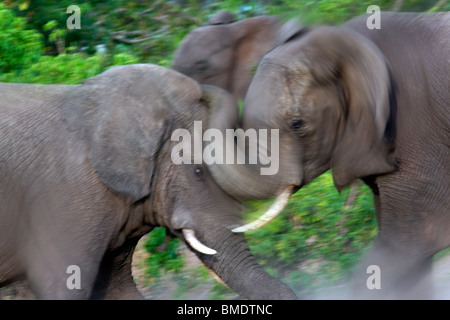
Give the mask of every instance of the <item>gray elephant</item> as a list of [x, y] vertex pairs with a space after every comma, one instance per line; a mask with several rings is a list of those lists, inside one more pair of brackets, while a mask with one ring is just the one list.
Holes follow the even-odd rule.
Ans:
[[209, 19], [208, 24], [195, 29], [185, 37], [175, 53], [173, 64], [173, 69], [178, 71], [194, 79], [202, 84], [208, 84], [220, 87], [228, 91], [238, 100], [243, 100], [258, 63], [265, 53], [272, 49], [298, 30], [297, 24], [293, 21], [282, 24], [276, 16], [258, 16], [235, 22], [234, 16], [229, 11], [221, 11]]
[[132, 254], [139, 238], [157, 226], [162, 226], [185, 241], [211, 271], [232, 289], [244, 297], [252, 299], [292, 299], [297, 298], [289, 288], [267, 274], [252, 256], [243, 236], [231, 233], [230, 226], [238, 224], [240, 205], [216, 185], [206, 167], [200, 164], [174, 164], [170, 156], [175, 143], [170, 135], [178, 128], [192, 129], [193, 121], [214, 122], [217, 116], [231, 122], [237, 117], [235, 104], [227, 111], [212, 104], [216, 96], [227, 97], [222, 89], [199, 85], [184, 75], [161, 67], [143, 64], [115, 67], [76, 86], [60, 85], [0, 84], [0, 150], [0, 286], [25, 276], [38, 298], [51, 299], [128, 299], [141, 298], [131, 275]]
[[[319, 26], [306, 29], [265, 55], [261, 61], [245, 98], [242, 125], [244, 130], [257, 129], [279, 130], [279, 171], [274, 175], [262, 175], [256, 170], [264, 165], [216, 165], [210, 169], [215, 179], [229, 194], [243, 198], [262, 198], [278, 195], [279, 206], [247, 227], [238, 228], [234, 231], [246, 231], [268, 221], [279, 212], [291, 194], [331, 168], [335, 185], [339, 191], [356, 179], [361, 179], [372, 188], [379, 227], [377, 239], [362, 262], [353, 282], [355, 297], [394, 298], [410, 298], [433, 297], [428, 279], [434, 254], [450, 246], [450, 92], [449, 88], [450, 16], [449, 12], [431, 14], [381, 13], [381, 29], [367, 29], [368, 16], [363, 16], [336, 27]], [[381, 281], [380, 288], [367, 284], [370, 276], [377, 271]]]

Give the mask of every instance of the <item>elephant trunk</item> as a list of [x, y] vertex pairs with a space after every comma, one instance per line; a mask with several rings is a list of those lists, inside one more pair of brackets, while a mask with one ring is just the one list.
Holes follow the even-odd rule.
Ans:
[[217, 249], [217, 254], [213, 255], [206, 255], [195, 251], [195, 252], [207, 268], [220, 278], [221, 281], [237, 293], [246, 299], [257, 300], [297, 299], [297, 297], [289, 287], [266, 273], [263, 269], [257, 262], [251, 253], [243, 235], [233, 233], [227, 229], [215, 233], [213, 245], [211, 246]]
[[[251, 139], [247, 135], [242, 129], [234, 130], [238, 123], [238, 110], [233, 97], [224, 90], [216, 87], [206, 85], [202, 85], [203, 97], [212, 108], [208, 127], [220, 131], [224, 139], [225, 145], [223, 149], [223, 164], [215, 163], [208, 164], [211, 173], [214, 179], [223, 190], [233, 197], [241, 200], [270, 198], [281, 193], [287, 187], [282, 183], [287, 179], [279, 174], [263, 174], [262, 162], [267, 163], [269, 150], [271, 152], [272, 160], [277, 162], [277, 167], [279, 163], [278, 153], [274, 158], [274, 153], [268, 147], [269, 143], [266, 139], [265, 144], [261, 144], [261, 137], [257, 138], [257, 142], [252, 145]], [[259, 162], [256, 163], [249, 161], [249, 154], [253, 151], [259, 158]], [[279, 148], [278, 136], [269, 142]], [[245, 142], [248, 137], [249, 146], [243, 146], [235, 141], [241, 141]], [[230, 139], [229, 130], [233, 130], [233, 139]], [[295, 177], [295, 174], [290, 175]]]
[[[213, 162], [208, 165], [212, 176], [218, 185], [227, 193], [233, 197], [241, 200], [269, 198], [278, 195], [271, 208], [257, 220], [247, 225], [232, 230], [236, 232], [244, 232], [258, 228], [272, 220], [283, 210], [292, 194], [301, 183], [301, 175], [298, 171], [298, 167], [285, 163], [280, 162], [279, 151], [279, 137], [275, 134], [275, 139], [270, 134], [270, 149], [267, 131], [262, 131], [263, 135], [251, 144], [251, 140], [247, 147], [240, 145], [238, 141], [246, 141], [246, 133], [241, 129], [233, 130], [238, 123], [238, 109], [232, 96], [220, 88], [206, 85], [202, 85], [203, 98], [213, 110], [210, 111], [209, 128], [219, 130], [225, 138], [225, 147], [223, 151], [223, 164]], [[263, 174], [262, 163], [269, 163], [268, 159], [269, 149], [271, 156], [270, 160], [276, 162], [276, 171], [271, 174]], [[292, 159], [296, 162], [297, 156], [292, 149], [284, 148], [284, 159]], [[249, 164], [252, 151], [259, 159], [259, 163]], [[232, 140], [226, 132], [230, 130], [234, 131]], [[285, 141], [286, 146], [292, 145], [290, 141]], [[230, 149], [232, 153], [231, 162], [229, 154]]]

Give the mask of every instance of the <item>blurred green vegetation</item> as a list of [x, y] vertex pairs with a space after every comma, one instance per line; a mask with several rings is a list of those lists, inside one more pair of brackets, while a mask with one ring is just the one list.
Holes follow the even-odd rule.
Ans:
[[[249, 232], [247, 236], [251, 250], [267, 271], [278, 278], [283, 279], [299, 294], [309, 294], [314, 290], [326, 285], [345, 280], [351, 273], [355, 264], [372, 242], [377, 231], [377, 224], [374, 212], [372, 194], [369, 188], [362, 184], [357, 184], [339, 194], [334, 186], [331, 173], [327, 172], [297, 192], [291, 199], [282, 215], [261, 229]], [[249, 202], [247, 217], [251, 219], [261, 214], [268, 206], [268, 201]], [[353, 203], [349, 203], [349, 195], [351, 191], [355, 197]]]
[[[87, 78], [94, 76], [115, 65], [139, 63], [152, 63], [170, 67], [174, 51], [184, 36], [193, 29], [203, 24], [212, 15], [220, 10], [230, 10], [240, 19], [265, 14], [278, 15], [284, 20], [295, 17], [308, 24], [336, 24], [365, 13], [369, 5], [376, 4], [383, 10], [410, 11], [449, 11], [450, 6], [446, 0], [382, 0], [375, 3], [370, 0], [297, 0], [253, 1], [231, 0], [212, 1], [206, 0], [140, 1], [106, 0], [89, 1], [79, 0], [75, 3], [71, 0], [52, 1], [48, 0], [0, 1], [0, 81], [12, 82], [77, 84]], [[376, 233], [376, 223], [370, 190], [365, 186], [359, 186], [356, 199], [351, 206], [346, 206], [349, 190], [344, 190], [340, 195], [334, 187], [330, 173], [326, 173], [295, 194], [281, 216], [260, 230], [249, 232], [247, 236], [252, 251], [268, 272], [285, 281], [299, 294], [308, 294], [318, 288], [346, 279], [356, 262], [370, 245]], [[184, 298], [186, 292], [198, 285], [198, 281], [211, 281], [204, 269], [186, 272], [178, 239], [167, 240], [164, 229], [158, 227], [146, 238], [145, 249], [150, 255], [145, 262], [148, 285], [156, 285], [161, 277], [168, 274], [173, 274], [178, 285], [175, 298]], [[77, 4], [81, 10], [81, 29], [66, 29], [66, 21], [71, 14], [66, 13], [67, 6]], [[245, 220], [259, 215], [271, 203], [267, 201], [247, 202]], [[230, 294], [228, 290], [218, 285], [212, 289], [210, 298], [221, 299]]]
[[[230, 0], [213, 1], [205, 0], [178, 0], [168, 1], [162, 0], [146, 1], [102, 0], [92, 1], [80, 0], [75, 2], [81, 11], [81, 29], [68, 29], [65, 24], [71, 13], [66, 13], [67, 7], [75, 3], [71, 0], [52, 1], [48, 0], [2, 0], [0, 6], [0, 81], [15, 82], [50, 83], [76, 84], [87, 78], [99, 73], [114, 65], [136, 63], [151, 63], [170, 67], [174, 52], [182, 38], [193, 29], [203, 24], [212, 15], [220, 10], [230, 10], [240, 19], [263, 14], [278, 15], [281, 19], [286, 20], [295, 16], [305, 23], [317, 23], [337, 24], [364, 13], [372, 1], [368, 0], [298, 0], [294, 1], [282, 0], [271, 1], [267, 0], [252, 1]], [[444, 0], [383, 0], [376, 3], [383, 10], [418, 11], [450, 11], [450, 5]]]

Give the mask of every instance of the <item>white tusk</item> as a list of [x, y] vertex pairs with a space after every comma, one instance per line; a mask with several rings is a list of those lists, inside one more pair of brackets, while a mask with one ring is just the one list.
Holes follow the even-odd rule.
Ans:
[[244, 232], [254, 230], [266, 224], [272, 220], [281, 213], [286, 206], [292, 193], [293, 186], [288, 186], [281, 194], [277, 196], [274, 202], [264, 215], [263, 215], [256, 220], [250, 223], [240, 227], [234, 229], [231, 231], [237, 233]]
[[187, 243], [193, 248], [199, 252], [202, 253], [209, 255], [213, 255], [217, 253], [217, 251], [208, 247], [203, 244], [196, 238], [194, 230], [190, 229], [182, 229], [182, 232]]

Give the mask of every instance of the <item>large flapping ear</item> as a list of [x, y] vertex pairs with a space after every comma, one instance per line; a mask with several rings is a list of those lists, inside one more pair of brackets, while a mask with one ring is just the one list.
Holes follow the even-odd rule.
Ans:
[[332, 157], [331, 164], [335, 185], [339, 189], [351, 183], [354, 179], [391, 172], [395, 169], [391, 155], [393, 146], [392, 141], [393, 137], [387, 137], [386, 132], [392, 133], [392, 129], [396, 105], [394, 87], [386, 59], [376, 45], [366, 38], [348, 29], [340, 27], [324, 27], [316, 30], [311, 36], [311, 48], [315, 48], [310, 55], [309, 66], [315, 79], [319, 82], [333, 79], [342, 86], [343, 106], [340, 133]]
[[274, 16], [258, 16], [249, 18], [232, 23], [230, 27], [235, 39], [239, 41], [251, 42], [248, 44], [252, 47], [258, 47], [258, 43], [262, 42], [270, 41], [272, 47], [276, 39], [277, 33], [281, 26], [281, 24], [278, 18]]
[[228, 11], [220, 11], [215, 14], [209, 19], [207, 24], [210, 25], [215, 25], [228, 24], [234, 22], [235, 22], [236, 19], [234, 14]]
[[294, 38], [304, 33], [309, 29], [305, 27], [304, 27], [298, 18], [292, 18], [283, 24], [279, 30], [277, 36], [277, 45], [282, 44], [289, 41]]
[[143, 64], [115, 67], [77, 86], [65, 99], [62, 108], [62, 116], [68, 123], [70, 129], [74, 131], [87, 143], [90, 161], [104, 183], [115, 192], [134, 202], [149, 195], [152, 176], [154, 172], [156, 157], [164, 142], [169, 138], [176, 116], [181, 112], [188, 112], [188, 105], [201, 98], [201, 90], [196, 82], [174, 71], [152, 65]]
[[234, 52], [233, 67], [230, 80], [232, 84], [231, 92], [239, 99], [244, 99], [247, 90], [257, 66], [263, 56], [277, 45], [278, 39], [278, 32], [281, 26], [279, 19], [274, 16], [257, 16], [232, 23], [228, 25], [233, 39], [234, 46], [233, 50]]

